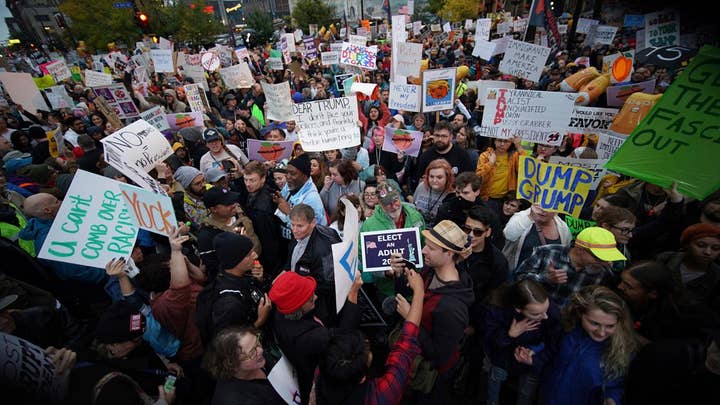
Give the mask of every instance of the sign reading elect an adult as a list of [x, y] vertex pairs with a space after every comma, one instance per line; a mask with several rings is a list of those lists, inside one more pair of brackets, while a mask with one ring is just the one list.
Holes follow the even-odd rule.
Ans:
[[413, 263], [418, 268], [423, 267], [423, 261], [421, 251], [420, 235], [417, 228], [412, 228], [408, 229], [396, 229], [381, 231], [364, 232], [360, 234], [363, 264], [363, 271], [369, 272], [391, 270], [390, 259], [393, 253], [398, 253], [405, 259]]

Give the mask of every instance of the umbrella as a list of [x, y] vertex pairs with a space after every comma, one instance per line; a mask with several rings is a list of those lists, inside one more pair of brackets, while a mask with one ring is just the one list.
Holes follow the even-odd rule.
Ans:
[[635, 60], [637, 64], [651, 64], [671, 70], [687, 65], [687, 61], [696, 54], [697, 49], [676, 45], [672, 46], [658, 47], [652, 47], [644, 49], [635, 55]]

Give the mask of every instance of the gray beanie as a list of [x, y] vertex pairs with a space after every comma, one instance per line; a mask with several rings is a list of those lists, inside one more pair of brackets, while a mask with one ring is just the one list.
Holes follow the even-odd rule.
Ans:
[[185, 188], [189, 187], [195, 177], [202, 174], [202, 172], [194, 167], [190, 166], [182, 166], [176, 170], [173, 177], [177, 181]]
[[200, 128], [196, 127], [185, 127], [187, 128], [182, 128], [178, 131], [178, 135], [184, 139], [192, 144], [196, 143], [202, 139], [202, 132]]

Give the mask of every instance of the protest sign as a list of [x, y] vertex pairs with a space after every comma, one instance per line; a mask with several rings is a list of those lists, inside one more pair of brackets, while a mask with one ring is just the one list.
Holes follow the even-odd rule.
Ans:
[[[353, 95], [357, 93], [360, 93], [364, 95], [368, 98], [372, 98], [373, 94], [377, 95], [378, 88], [377, 84], [373, 83], [369, 83], [355, 82], [351, 83], [350, 90], [348, 95]], [[344, 85], [345, 90], [347, 91], [347, 85]]]
[[464, 28], [465, 30], [472, 31], [473, 29], [473, 22], [475, 22], [471, 19], [466, 19], [464, 24]]
[[247, 57], [248, 61], [250, 58], [250, 56], [248, 51], [246, 47], [239, 47], [234, 50], [234, 52], [239, 62], [245, 61]]
[[97, 72], [93, 70], [85, 70], [85, 86], [92, 88], [102, 86], [107, 86], [111, 84], [113, 80], [111, 75], [106, 73], [101, 72]]
[[[615, 35], [617, 31], [617, 27], [612, 26], [600, 25], [593, 25], [592, 28], [592, 44], [611, 45]], [[590, 36], [590, 34], [587, 35]]]
[[359, 120], [356, 97], [342, 97], [332, 99], [293, 104], [293, 111], [299, 132], [299, 137], [305, 151], [310, 152], [316, 152], [334, 149], [339, 149], [360, 145], [360, 131], [357, 124]]
[[97, 96], [102, 96], [107, 102], [120, 119], [134, 118], [139, 116], [139, 110], [135, 105], [129, 93], [122, 83], [116, 83], [109, 86], [105, 86], [95, 87], [93, 90]]
[[265, 161], [280, 161], [289, 158], [292, 154], [295, 141], [271, 141], [252, 139], [247, 139], [248, 159], [264, 162]]
[[287, 51], [291, 53], [295, 53], [297, 51], [295, 45], [295, 38], [294, 34], [290, 33], [287, 33], [283, 34], [283, 38], [285, 38], [287, 42]]
[[610, 159], [625, 141], [628, 137], [605, 132], [598, 132], [598, 143], [596, 147], [596, 151], [599, 159]]
[[534, 82], [538, 82], [541, 75], [550, 52], [550, 48], [511, 39], [508, 43], [504, 56], [499, 65], [499, 70], [504, 73], [523, 78]]
[[156, 72], [165, 72], [172, 73], [175, 71], [173, 61], [173, 53], [172, 49], [151, 49], [150, 54], [153, 64], [154, 68]]
[[[423, 135], [422, 131], [413, 131], [405, 129], [396, 129], [390, 126], [382, 128], [385, 133], [384, 142], [382, 148], [383, 151], [391, 152], [396, 154], [402, 152], [409, 156], [417, 157], [420, 151]], [[373, 131], [378, 130], [374, 128]]]
[[552, 212], [557, 212], [579, 217], [581, 211], [587, 197], [593, 177], [592, 173], [582, 168], [542, 162], [526, 155], [521, 155], [519, 159], [517, 198], [522, 198], [539, 205], [542, 209]]
[[506, 50], [510, 40], [512, 40], [512, 36], [503, 36], [503, 37], [492, 40], [491, 42], [495, 43], [496, 45], [495, 49], [492, 54], [495, 55], [505, 53]]
[[108, 120], [108, 121], [113, 128], [122, 128], [124, 125], [120, 119], [114, 108], [107, 102], [103, 96], [98, 96], [93, 99], [96, 109], [102, 113]]
[[160, 50], [173, 50], [173, 42], [163, 37], [160, 37], [159, 40], [158, 46]]
[[[498, 133], [493, 136], [492, 132], [489, 136], [504, 138], [511, 134], [516, 135], [525, 140], [544, 144], [559, 145], [562, 141], [562, 134], [567, 130], [568, 118], [572, 111], [574, 103], [574, 94], [569, 93], [506, 89], [490, 89], [485, 100], [485, 106], [482, 119], [482, 126]], [[513, 131], [499, 131], [499, 129], [508, 129]]]
[[420, 242], [420, 234], [418, 228], [407, 228], [403, 229], [395, 229], [379, 231], [363, 232], [360, 235], [363, 271], [366, 272], [373, 272], [391, 270], [390, 259], [393, 253], [399, 253], [402, 257], [411, 262], [418, 268], [423, 267], [422, 246]]
[[247, 63], [243, 62], [239, 64], [220, 69], [220, 74], [224, 82], [228, 88], [250, 88], [255, 81], [250, 71]]
[[420, 77], [420, 67], [422, 56], [423, 45], [418, 43], [407, 43], [402, 42], [395, 44], [396, 48], [395, 57], [397, 58], [395, 74], [407, 77], [409, 76]]
[[[716, 130], [720, 125], [720, 116], [714, 107], [720, 104], [720, 82], [718, 74], [720, 70], [720, 48], [704, 46], [679, 77], [673, 82], [646, 117], [640, 123], [607, 164], [608, 169], [637, 178], [662, 187], [670, 187], [673, 182], [677, 182], [679, 191], [683, 194], [701, 200], [720, 187], [717, 159], [720, 154], [720, 136]], [[698, 100], [703, 100], [703, 109], [699, 107]]]
[[367, 42], [367, 36], [363, 35], [355, 35], [352, 34], [348, 35], [348, 42], [354, 45], [363, 47], [366, 46]]
[[500, 88], [515, 89], [516, 86], [514, 82], [510, 81], [502, 81], [484, 80], [480, 80], [477, 87], [478, 91], [478, 103], [481, 105], [485, 105], [485, 101], [488, 95], [488, 91], [492, 88], [498, 89]]
[[106, 162], [118, 170], [134, 182], [144, 188], [153, 192], [165, 194], [164, 190], [156, 180], [147, 174], [153, 168], [173, 153], [169, 143], [158, 129], [141, 119], [100, 140], [104, 147], [104, 157]]
[[153, 126], [159, 130], [162, 131], [170, 129], [163, 107], [160, 106], [156, 106], [152, 108], [140, 113], [140, 118], [146, 121]]
[[333, 42], [335, 43], [330, 43], [330, 50], [333, 51], [342, 52], [343, 42]]
[[300, 397], [299, 386], [297, 380], [297, 374], [285, 355], [283, 355], [277, 363], [273, 367], [268, 374], [267, 379], [270, 383], [277, 394], [288, 404], [300, 404]]
[[501, 22], [498, 22], [496, 26], [497, 33], [500, 34], [504, 34], [509, 33], [512, 27], [512, 23], [509, 21], [505, 21]]
[[454, 108], [454, 101], [456, 74], [456, 68], [449, 68], [445, 69], [440, 69], [426, 70], [423, 74], [422, 81], [423, 85], [422, 98], [422, 111], [425, 112], [439, 111]]
[[489, 41], [478, 39], [475, 43], [472, 53], [473, 56], [478, 57], [487, 61], [491, 59], [497, 47], [497, 43]]
[[61, 59], [45, 64], [45, 67], [50, 75], [53, 77], [56, 82], [59, 82], [73, 77], [67, 65], [64, 60]]
[[47, 74], [40, 77], [32, 78], [35, 83], [35, 84], [39, 90], [43, 90], [52, 86], [55, 85], [55, 81], [51, 75]]
[[[0, 362], [3, 372], [2, 376], [5, 395], [11, 397], [13, 392], [20, 396], [22, 392], [33, 393], [26, 397], [27, 403], [51, 402], [58, 398], [64, 398], [68, 393], [70, 374], [69, 370], [60, 374], [59, 367], [60, 351], [48, 350], [20, 337], [5, 333], [0, 333], [0, 347], [4, 348], [0, 352]], [[3, 299], [7, 299], [16, 294], [4, 294]], [[2, 310], [8, 310], [4, 316], [12, 317], [7, 307]], [[14, 321], [10, 320], [10, 325], [15, 329]], [[33, 310], [34, 315], [40, 315]], [[5, 308], [7, 302], [3, 302]], [[50, 312], [55, 316], [56, 312]]]
[[596, 222], [588, 220], [580, 219], [567, 215], [564, 217], [564, 221], [567, 225], [570, 231], [571, 235], [573, 239], [583, 230], [589, 227], [597, 226]]
[[593, 178], [590, 184], [590, 190], [596, 190], [598, 187], [602, 178], [608, 173], [604, 166], [609, 159], [580, 159], [553, 155], [550, 157], [549, 162], [568, 166], [574, 166], [584, 168], [593, 174]]
[[357, 257], [358, 253], [357, 241], [358, 243], [359, 225], [360, 221], [357, 209], [347, 198], [343, 197], [340, 201], [345, 205], [345, 216], [344, 220], [342, 241], [334, 244], [331, 246], [333, 257], [335, 289], [336, 311], [339, 313], [345, 302], [355, 277], [358, 267]]
[[[645, 48], [654, 47], [661, 47], [675, 45], [679, 45], [680, 31], [679, 16], [674, 10], [665, 10], [646, 14], [644, 17], [644, 28]], [[635, 50], [641, 50], [640, 45]]]
[[376, 70], [376, 59], [377, 47], [371, 47], [359, 46], [348, 43], [343, 43], [343, 47], [340, 56], [340, 63], [345, 65], [356, 66], [365, 69], [372, 70]]
[[583, 18], [579, 18], [577, 24], [576, 29], [576, 33], [579, 33], [586, 34], [590, 31], [590, 27], [594, 25], [598, 25], [599, 21], [598, 20]]
[[557, 25], [558, 31], [558, 33], [562, 35], [567, 34], [568, 26], [568, 24], [559, 24]]
[[[524, 32], [526, 28], [528, 22], [528, 18], [517, 18], [519, 19], [513, 21], [512, 24], [512, 28], [513, 32]], [[560, 31], [559, 26], [558, 27], [558, 31]], [[564, 26], [567, 27], [567, 25]], [[561, 33], [563, 32], [558, 32]]]
[[141, 188], [124, 183], [118, 183], [118, 185], [135, 227], [163, 235], [168, 236], [172, 235], [172, 229], [177, 227], [177, 223], [171, 199], [166, 195], [154, 193]]
[[603, 57], [602, 73], [610, 73], [611, 83], [622, 83], [630, 80], [633, 69], [633, 64], [635, 52], [634, 50], [630, 50], [626, 51], [620, 52]]
[[182, 113], [166, 114], [165, 117], [171, 130], [176, 132], [180, 129], [190, 127], [203, 127], [203, 118], [202, 113], [198, 112], [191, 112], [189, 113]]
[[632, 93], [641, 92], [650, 94], [654, 94], [656, 80], [654, 78], [647, 81], [636, 83], [621, 84], [607, 87], [606, 91], [607, 95], [607, 105], [611, 107], [621, 107]]
[[283, 60], [282, 59], [282, 55], [280, 51], [272, 50], [270, 52], [270, 56], [268, 59], [268, 63], [272, 71], [273, 70], [284, 70]]
[[312, 60], [317, 58], [317, 49], [313, 38], [308, 36], [303, 38], [303, 42], [305, 50], [304, 55], [307, 59]]
[[626, 27], [640, 28], [644, 27], [644, 20], [645, 16], [641, 14], [625, 14], [624, 19], [623, 26]]
[[64, 85], [56, 85], [43, 90], [45, 93], [53, 109], [70, 108], [74, 107], [74, 103], [71, 97], [68, 95]]
[[103, 176], [99, 176], [79, 169], [75, 175], [50, 229], [49, 233], [38, 254], [39, 258], [100, 268], [104, 268], [109, 261], [119, 257], [128, 258], [132, 251], [138, 231], [125, 204], [119, 188], [119, 183]]
[[296, 42], [301, 42], [303, 38], [303, 33], [302, 29], [296, 29], [293, 33], [295, 43]]
[[416, 85], [390, 82], [389, 99], [389, 108], [393, 109], [417, 112], [421, 112], [420, 99], [422, 90], [422, 86]]
[[600, 130], [607, 130], [618, 111], [617, 109], [602, 108], [578, 106], [574, 106], [572, 112], [568, 126], [568, 130], [575, 133], [582, 132], [594, 132]]
[[491, 23], [491, 19], [487, 18], [482, 18], [477, 20], [476, 24], [475, 39], [476, 41], [481, 40], [487, 41], [490, 39]]
[[342, 74], [336, 75], [334, 76], [336, 89], [340, 92], [344, 92], [345, 90], [343, 84], [345, 80], [353, 76], [353, 74], [351, 73], [344, 73], [346, 74]]
[[327, 66], [340, 64], [339, 63], [340, 52], [336, 51], [329, 51], [325, 52], [321, 52], [321, 64]]
[[202, 113], [206, 111], [210, 111], [209, 104], [207, 97], [205, 93], [198, 84], [186, 84], [184, 87], [187, 103], [190, 108], [192, 112], [198, 112]]
[[413, 35], [419, 35], [422, 28], [422, 21], [414, 21], [413, 24]]
[[288, 82], [284, 82], [275, 84], [269, 84], [264, 82], [260, 82], [265, 95], [268, 106], [266, 110], [268, 120], [282, 121], [282, 122], [294, 120], [290, 87]]
[[201, 64], [204, 69], [208, 71], [213, 72], [220, 68], [221, 64], [221, 60], [219, 56], [214, 52], [210, 52], [206, 51], [201, 53]]

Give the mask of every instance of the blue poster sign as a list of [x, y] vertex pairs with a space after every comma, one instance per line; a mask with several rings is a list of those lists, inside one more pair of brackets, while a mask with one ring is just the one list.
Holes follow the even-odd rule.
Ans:
[[393, 253], [399, 253], [406, 259], [414, 264], [418, 268], [423, 267], [423, 260], [421, 252], [422, 248], [420, 240], [420, 236], [418, 228], [409, 228], [405, 229], [394, 229], [382, 231], [363, 232], [360, 234], [363, 263], [363, 271], [371, 272], [391, 270], [390, 258]]

